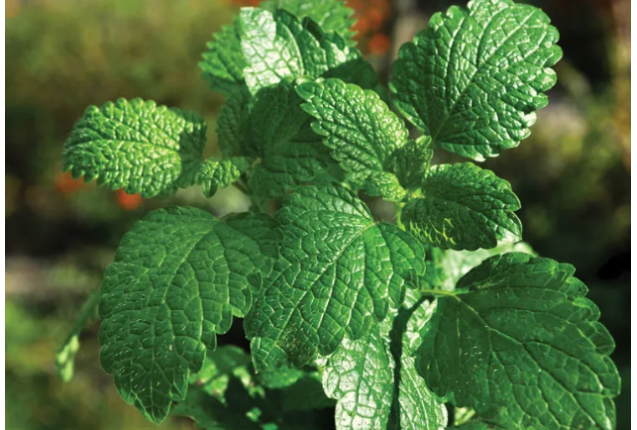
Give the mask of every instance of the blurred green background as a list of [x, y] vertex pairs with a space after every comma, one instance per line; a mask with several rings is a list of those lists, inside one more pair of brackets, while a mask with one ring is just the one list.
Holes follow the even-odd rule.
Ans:
[[[197, 189], [183, 190], [169, 200], [146, 200], [80, 183], [60, 173], [62, 145], [73, 124], [87, 106], [122, 97], [152, 99], [162, 104], [198, 110], [208, 121], [210, 152], [215, 152], [215, 120], [223, 100], [200, 79], [197, 63], [209, 36], [229, 21], [238, 6], [256, 3], [249, 0], [6, 0], [6, 215], [6, 427], [11, 430], [86, 429], [132, 429], [157, 428], [119, 398], [110, 377], [100, 369], [95, 321], [83, 335], [74, 381], [64, 384], [56, 377], [54, 356], [85, 297], [99, 286], [100, 277], [124, 232], [148, 210], [171, 203], [201, 206], [218, 215], [248, 209], [244, 196], [233, 188], [225, 189], [207, 201]], [[525, 239], [542, 255], [576, 265], [579, 277], [591, 287], [591, 297], [601, 307], [603, 321], [615, 337], [618, 347], [613, 356], [622, 374], [625, 392], [618, 400], [619, 429], [629, 429], [630, 408], [630, 0], [540, 0], [527, 2], [543, 7], [560, 31], [565, 58], [557, 67], [559, 83], [550, 93], [551, 105], [540, 112], [532, 136], [517, 148], [483, 164], [511, 182], [524, 207], [519, 213], [525, 226]], [[430, 14], [457, 2], [439, 0], [349, 0], [359, 18], [360, 45], [385, 81], [398, 46], [426, 24]], [[187, 420], [172, 419], [159, 426], [163, 429], [191, 428]], [[454, 159], [443, 154], [439, 161]]]

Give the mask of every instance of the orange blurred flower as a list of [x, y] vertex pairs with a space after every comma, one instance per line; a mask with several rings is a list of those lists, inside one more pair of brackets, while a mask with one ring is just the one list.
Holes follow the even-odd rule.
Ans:
[[119, 206], [123, 209], [128, 211], [132, 211], [137, 209], [141, 206], [143, 198], [138, 194], [127, 194], [123, 189], [119, 189], [116, 193], [116, 200]]
[[55, 180], [55, 186], [57, 191], [65, 195], [69, 195], [74, 193], [82, 189], [87, 187], [87, 185], [82, 178], [75, 179], [70, 172], [66, 172], [58, 174]]
[[375, 33], [370, 39], [368, 43], [368, 50], [370, 54], [375, 55], [381, 55], [385, 54], [389, 50], [391, 43], [389, 38], [387, 35], [380, 33]]

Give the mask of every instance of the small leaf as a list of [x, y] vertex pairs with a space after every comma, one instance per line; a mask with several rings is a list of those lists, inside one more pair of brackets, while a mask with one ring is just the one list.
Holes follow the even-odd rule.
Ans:
[[371, 188], [378, 183], [394, 183], [388, 194], [395, 200], [400, 200], [404, 194], [393, 190], [400, 187], [398, 180], [381, 176], [388, 168], [388, 163], [393, 153], [407, 142], [408, 132], [404, 124], [388, 107], [375, 92], [363, 89], [353, 84], [349, 84], [337, 79], [328, 79], [323, 81], [305, 83], [297, 87], [297, 93], [307, 102], [302, 105], [304, 110], [316, 119], [312, 124], [313, 131], [324, 137], [322, 142], [332, 150], [331, 154], [349, 174], [348, 179], [359, 187], [374, 191], [381, 195], [383, 187]]
[[97, 309], [100, 297], [99, 291], [94, 291], [89, 296], [81, 308], [79, 314], [66, 339], [56, 352], [56, 366], [58, 374], [63, 381], [67, 382], [72, 379], [74, 372], [74, 364], [75, 356], [79, 348], [79, 337], [81, 333], [85, 328], [89, 320], [97, 316]]
[[140, 194], [144, 198], [173, 193], [178, 189], [192, 185], [202, 162], [202, 154], [206, 139], [206, 126], [204, 121], [197, 113], [158, 106], [152, 101], [118, 99], [116, 103], [108, 102], [101, 108], [91, 106], [76, 124], [64, 147], [64, 171], [70, 170], [75, 178], [83, 176], [87, 182], [96, 178], [99, 185], [105, 185], [114, 190], [122, 188], [128, 194]]
[[477, 160], [498, 155], [502, 150], [515, 147], [530, 134], [529, 127], [535, 122], [537, 110], [546, 106], [549, 100], [544, 93], [556, 83], [556, 74], [551, 68], [561, 57], [563, 51], [555, 44], [559, 37], [557, 29], [549, 25], [549, 19], [541, 10], [529, 5], [516, 4], [509, 0], [476, 0], [469, 2], [468, 9], [453, 6], [445, 14], [437, 13], [431, 19], [428, 28], [417, 34], [413, 41], [402, 46], [393, 67], [390, 85], [396, 107], [423, 133], [432, 137], [435, 144], [449, 151]]
[[479, 248], [492, 248], [498, 245], [498, 241], [509, 242], [520, 241], [523, 227], [514, 212], [520, 208], [519, 200], [512, 191], [508, 182], [495, 176], [491, 171], [482, 169], [471, 163], [449, 165], [438, 165], [431, 168], [422, 188], [424, 197], [411, 200], [405, 206], [401, 215], [401, 220], [410, 232], [425, 242], [433, 246], [458, 250], [475, 250]]
[[323, 0], [319, 1], [295, 0], [268, 0], [260, 4], [261, 8], [274, 12], [276, 8], [281, 8], [300, 18], [307, 16], [318, 24], [324, 32], [335, 32], [347, 39], [351, 39], [354, 33], [351, 29], [355, 21], [352, 17], [354, 10], [346, 6], [344, 2], [340, 0]]
[[415, 140], [410, 140], [404, 145], [399, 148], [393, 153], [391, 158], [388, 163], [388, 167], [389, 171], [395, 173], [399, 182], [405, 189], [412, 190], [420, 188], [427, 173], [430, 168], [433, 155], [432, 140], [426, 136], [422, 136]]
[[573, 276], [573, 266], [520, 253], [508, 253], [490, 258], [465, 275], [457, 284], [458, 294], [438, 297], [435, 313], [425, 330], [419, 354], [418, 369], [434, 392], [460, 406], [471, 407], [484, 419], [507, 428], [594, 429], [615, 429], [615, 409], [612, 399], [619, 394], [620, 382], [615, 366], [609, 357], [615, 346], [607, 330], [598, 322], [599, 310], [593, 303], [584, 297], [587, 291], [585, 285]]
[[416, 372], [413, 354], [414, 348], [418, 343], [420, 332], [431, 316], [430, 303], [415, 302], [415, 294], [408, 294], [405, 305], [413, 309], [401, 308], [395, 318], [388, 318], [381, 323], [372, 327], [370, 333], [365, 337], [355, 341], [345, 339], [343, 343], [329, 359], [323, 377], [323, 384], [327, 395], [338, 400], [336, 411], [336, 426], [338, 430], [414, 429], [442, 428], [447, 422], [447, 412], [445, 406], [427, 387], [424, 381]]
[[257, 371], [272, 370], [283, 366], [289, 361], [299, 367], [311, 362], [320, 354], [327, 355], [334, 351], [345, 336], [355, 340], [365, 335], [376, 322], [384, 320], [390, 306], [394, 308], [400, 305], [406, 285], [422, 275], [424, 268], [424, 254], [421, 244], [394, 225], [374, 222], [368, 209], [351, 191], [341, 188], [302, 187], [286, 198], [275, 218], [281, 223], [281, 232], [284, 238], [281, 257], [245, 321], [246, 334], [252, 339], [252, 353]]
[[201, 55], [203, 60], [199, 64], [203, 77], [209, 84], [212, 90], [227, 94], [240, 90], [244, 83], [243, 69], [247, 66], [241, 50], [241, 42], [238, 30], [237, 20], [235, 20], [233, 25], [223, 26], [221, 30], [213, 35], [213, 41], [206, 43], [207, 51]]
[[203, 185], [204, 196], [208, 197], [212, 197], [216, 192], [219, 187], [227, 187], [239, 179], [242, 174], [249, 168], [251, 164], [249, 160], [244, 157], [236, 157], [225, 159], [208, 159], [203, 162], [200, 167], [195, 178], [195, 183]]
[[285, 80], [276, 85], [262, 89], [254, 97], [246, 130], [245, 142], [248, 148], [260, 157], [260, 161], [250, 173], [248, 179], [248, 185], [253, 194], [266, 198], [279, 197], [303, 184], [313, 183], [318, 184], [327, 184], [340, 181], [343, 174], [338, 165], [329, 154], [329, 149], [321, 144], [321, 139], [310, 127], [311, 117], [301, 109], [302, 99], [296, 94], [294, 81]]
[[273, 261], [277, 258], [279, 237], [275, 230], [276, 222], [264, 215], [241, 214], [221, 221], [201, 209], [172, 207], [151, 212], [125, 235], [115, 256], [115, 261], [107, 268], [102, 286], [99, 312], [101, 320], [100, 335], [102, 365], [107, 373], [113, 374], [118, 391], [127, 402], [132, 403], [150, 420], [157, 423], [166, 418], [171, 402], [185, 399], [189, 372], [198, 372], [202, 367], [206, 350], [215, 348], [215, 333], [225, 333], [230, 327], [233, 316], [244, 316], [251, 306], [252, 290], [260, 287], [262, 278], [269, 274]]
[[283, 9], [278, 9], [272, 12], [256, 8], [242, 8], [241, 13], [241, 43], [243, 54], [247, 61], [248, 65], [244, 72], [247, 85], [253, 95], [262, 88], [274, 85], [285, 79], [305, 77], [313, 78], [330, 77], [352, 78], [364, 85], [378, 86], [378, 81], [372, 67], [363, 60], [359, 51], [352, 47], [337, 33], [325, 33], [317, 23], [307, 17], [301, 20]]
[[252, 97], [246, 88], [241, 89], [243, 90], [233, 92], [228, 95], [225, 102], [222, 106], [219, 113], [216, 130], [218, 137], [218, 145], [221, 152], [224, 157], [250, 156], [255, 157], [259, 155], [252, 150], [247, 143], [246, 131], [249, 123], [251, 102]]

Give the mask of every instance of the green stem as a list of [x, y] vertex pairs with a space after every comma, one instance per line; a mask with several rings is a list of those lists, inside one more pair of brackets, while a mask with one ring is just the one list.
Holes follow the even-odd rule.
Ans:
[[450, 296], [455, 297], [458, 295], [455, 293], [442, 290], [426, 289], [422, 289], [421, 292], [423, 294], [437, 296]]

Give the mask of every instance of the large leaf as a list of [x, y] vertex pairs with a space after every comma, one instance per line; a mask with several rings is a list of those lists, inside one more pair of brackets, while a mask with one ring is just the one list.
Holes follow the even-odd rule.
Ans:
[[507, 181], [499, 178], [491, 171], [482, 169], [471, 163], [450, 164], [436, 165], [431, 168], [422, 187], [424, 198], [411, 199], [405, 206], [401, 215], [401, 220], [409, 231], [425, 242], [433, 246], [458, 250], [475, 250], [479, 248], [492, 248], [498, 245], [498, 241], [509, 242], [520, 241], [522, 232], [522, 224], [513, 211], [520, 209], [520, 203]]
[[215, 348], [215, 334], [228, 332], [233, 316], [244, 316], [251, 306], [252, 290], [260, 287], [262, 277], [267, 276], [278, 253], [278, 235], [274, 228], [276, 224], [270, 217], [244, 214], [221, 221], [201, 209], [172, 207], [151, 212], [125, 235], [116, 253], [115, 260], [107, 269], [101, 288], [99, 312], [102, 323], [100, 329], [101, 359], [104, 370], [114, 375], [116, 386], [125, 400], [136, 405], [147, 418], [155, 422], [163, 421], [172, 402], [185, 398], [189, 372], [200, 371], [207, 350]]
[[424, 251], [417, 241], [393, 225], [374, 222], [368, 209], [351, 191], [343, 188], [302, 187], [285, 199], [276, 219], [282, 224], [281, 229], [284, 238], [281, 257], [263, 292], [246, 319], [246, 333], [252, 340], [252, 353], [258, 370], [270, 370], [285, 365], [289, 360], [299, 367], [314, 360], [318, 353], [326, 355], [334, 351], [345, 336], [354, 340], [363, 337], [375, 323], [384, 319], [390, 306], [395, 307], [401, 303], [405, 285], [424, 272]]
[[[365, 90], [354, 84], [348, 84], [338, 79], [328, 79], [323, 81], [305, 83], [297, 87], [297, 93], [307, 102], [303, 104], [303, 109], [315, 118], [312, 127], [316, 133], [324, 137], [323, 143], [332, 150], [332, 155], [349, 174], [348, 179], [358, 186], [366, 190], [376, 187], [380, 195], [390, 200], [400, 200], [406, 192], [400, 185], [397, 178], [388, 172], [391, 158], [395, 151], [407, 143], [408, 132], [404, 124], [373, 91]], [[388, 183], [388, 187], [377, 187], [379, 183]], [[382, 175], [390, 177], [385, 180], [379, 180]]]
[[373, 326], [367, 336], [355, 341], [345, 339], [343, 343], [329, 359], [325, 368], [323, 379], [324, 388], [328, 396], [338, 399], [336, 411], [336, 426], [338, 430], [414, 429], [438, 429], [447, 424], [447, 410], [438, 398], [429, 391], [424, 381], [416, 372], [413, 354], [420, 340], [420, 332], [431, 316], [429, 302], [415, 301], [415, 293], [409, 290], [405, 303], [405, 307], [401, 307], [395, 318], [388, 318], [381, 323]]
[[612, 399], [619, 394], [620, 380], [615, 366], [609, 357], [614, 348], [613, 340], [606, 329], [598, 322], [599, 311], [593, 303], [584, 297], [588, 289], [573, 275], [573, 266], [520, 253], [507, 253], [487, 260], [464, 276], [457, 285], [458, 294], [438, 297], [435, 312], [425, 330], [419, 356], [418, 369], [434, 392], [460, 406], [472, 407], [483, 418], [507, 428], [586, 429], [615, 429], [615, 409]]
[[376, 88], [379, 84], [371, 66], [362, 59], [359, 51], [348, 45], [347, 41], [337, 33], [325, 33], [318, 24], [308, 17], [301, 20], [283, 9], [278, 9], [272, 12], [256, 8], [242, 8], [241, 13], [241, 46], [248, 65], [244, 72], [247, 85], [253, 95], [262, 88], [274, 85], [284, 79], [307, 77], [311, 78], [326, 77], [337, 77], [346, 80], [352, 79], [364, 87]]
[[528, 5], [516, 4], [509, 0], [474, 0], [469, 3], [468, 9], [452, 6], [446, 14], [438, 13], [432, 17], [428, 28], [418, 33], [413, 41], [400, 48], [398, 60], [394, 63], [390, 85], [397, 108], [419, 129], [433, 138], [435, 144], [449, 151], [478, 160], [498, 155], [502, 150], [516, 146], [530, 134], [529, 127], [536, 121], [535, 111], [547, 105], [548, 99], [544, 93], [556, 83], [556, 74], [550, 67], [560, 59], [562, 51], [555, 43], [558, 39], [558, 33], [541, 10]]
[[141, 193], [142, 197], [164, 196], [177, 190], [197, 183], [206, 184], [209, 190], [228, 185], [235, 180], [246, 163], [228, 166], [224, 175], [211, 175], [211, 168], [218, 160], [203, 160], [202, 155], [206, 140], [206, 126], [204, 121], [197, 113], [158, 106], [152, 101], [118, 99], [115, 103], [109, 102], [100, 108], [93, 106], [89, 107], [82, 118], [78, 120], [64, 147], [64, 171], [70, 170], [75, 178], [83, 176], [87, 182], [96, 178], [99, 185], [106, 185], [112, 189], [123, 188], [129, 194]]

